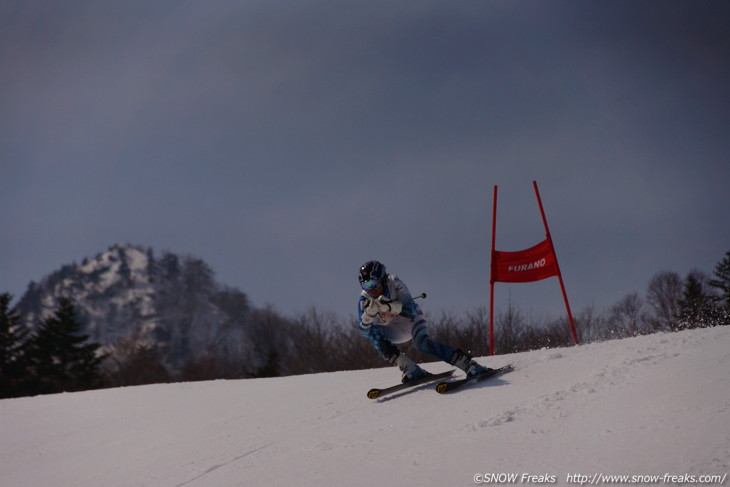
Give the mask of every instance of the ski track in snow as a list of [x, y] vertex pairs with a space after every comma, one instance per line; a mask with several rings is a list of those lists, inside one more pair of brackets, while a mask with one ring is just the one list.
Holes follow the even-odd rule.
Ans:
[[[433, 384], [374, 401], [366, 398], [367, 389], [396, 384], [400, 372], [389, 368], [279, 378], [155, 385], [0, 401], [0, 466], [3, 487], [28, 486], [80, 487], [175, 486], [179, 487], [296, 485], [301, 486], [473, 486], [475, 473], [523, 473], [556, 475], [558, 485], [566, 485], [566, 474], [726, 474], [730, 468], [730, 326], [483, 358], [478, 361], [494, 367], [513, 362], [515, 371], [443, 396], [435, 393]], [[433, 373], [449, 369], [448, 364], [432, 363], [424, 366]]]
[[264, 446], [248, 451], [228, 461], [221, 464], [214, 465], [208, 468], [201, 474], [189, 480], [184, 482], [177, 485], [177, 487], [182, 487], [196, 481], [209, 474], [223, 467], [227, 466], [244, 458], [265, 449], [272, 445], [264, 445]]

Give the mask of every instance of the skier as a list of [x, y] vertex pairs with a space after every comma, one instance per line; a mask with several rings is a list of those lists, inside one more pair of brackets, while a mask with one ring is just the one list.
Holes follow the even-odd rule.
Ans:
[[463, 351], [435, 341], [429, 337], [427, 323], [420, 308], [414, 301], [406, 285], [395, 275], [387, 274], [385, 266], [378, 261], [372, 260], [362, 265], [359, 270], [359, 278], [362, 289], [358, 304], [359, 312], [359, 331], [362, 336], [368, 339], [380, 354], [390, 363], [399, 367], [402, 372], [402, 382], [408, 382], [429, 374], [410, 358], [399, 350], [394, 344], [404, 343], [411, 340], [419, 351], [436, 357], [463, 370], [470, 377], [491, 370], [477, 363], [473, 358]]

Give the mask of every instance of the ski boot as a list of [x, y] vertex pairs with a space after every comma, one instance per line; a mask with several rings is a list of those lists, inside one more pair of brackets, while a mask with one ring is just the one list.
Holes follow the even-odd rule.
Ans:
[[493, 369], [483, 366], [478, 363], [469, 355], [460, 349], [456, 349], [450, 363], [465, 372], [468, 378], [470, 378]]
[[428, 374], [428, 373], [419, 366], [411, 359], [402, 353], [396, 358], [395, 363], [402, 372], [402, 383], [406, 383], [419, 378], [423, 377]]

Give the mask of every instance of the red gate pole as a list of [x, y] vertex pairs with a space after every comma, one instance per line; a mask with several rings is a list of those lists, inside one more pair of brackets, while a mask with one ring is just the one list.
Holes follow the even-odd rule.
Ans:
[[546, 218], [536, 181], [533, 181], [534, 188], [546, 233], [546, 236], [550, 243], [551, 250], [555, 264], [556, 262], [557, 273], [569, 320], [573, 339], [575, 344], [579, 343], [575, 326], [568, 300], [557, 257], [551, 237]]
[[489, 356], [494, 355], [494, 332], [493, 327], [494, 305], [494, 283], [495, 261], [495, 245], [496, 221], [497, 193], [498, 189], [497, 185], [494, 186], [493, 203], [493, 218], [492, 231], [491, 248], [490, 279], [490, 306], [489, 339]]

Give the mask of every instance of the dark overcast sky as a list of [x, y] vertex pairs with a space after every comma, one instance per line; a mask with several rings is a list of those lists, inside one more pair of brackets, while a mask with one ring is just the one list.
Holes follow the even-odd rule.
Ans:
[[[431, 312], [472, 310], [488, 303], [492, 189], [499, 185], [497, 249], [520, 250], [543, 240], [544, 233], [531, 182], [537, 179], [573, 311], [595, 304], [600, 311], [630, 292], [644, 293], [650, 277], [661, 270], [686, 274], [695, 267], [709, 274], [730, 248], [730, 3], [726, 1], [367, 1], [2, 1], [0, 7], [0, 289], [20, 296], [32, 279], [37, 281], [62, 265], [91, 257], [120, 241], [201, 257], [212, 266], [220, 282], [244, 290], [258, 307], [268, 303], [290, 315], [314, 306], [346, 316], [355, 314], [358, 266], [367, 259], [380, 259], [416, 292], [430, 293], [424, 309]], [[564, 308], [556, 278], [533, 284], [496, 285], [499, 306], [510, 299], [527, 313], [559, 315]]]

